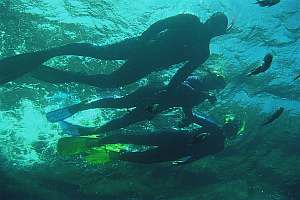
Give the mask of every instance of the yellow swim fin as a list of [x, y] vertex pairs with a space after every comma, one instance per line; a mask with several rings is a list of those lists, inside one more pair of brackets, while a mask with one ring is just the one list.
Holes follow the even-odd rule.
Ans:
[[85, 160], [89, 163], [88, 164], [94, 165], [107, 163], [114, 160], [117, 160], [118, 156], [120, 151], [125, 150], [127, 147], [127, 145], [119, 144], [109, 144], [111, 145], [106, 145], [101, 147], [97, 147], [89, 150], [86, 152]]
[[60, 138], [57, 145], [57, 150], [60, 155], [64, 156], [68, 156], [77, 154], [85, 152], [94, 147], [97, 147], [98, 145], [98, 138], [94, 136], [89, 136], [87, 137], [68, 137]]
[[94, 148], [88, 151], [86, 156], [84, 157], [87, 162], [92, 165], [103, 164], [111, 161], [109, 155], [108, 151], [103, 147], [99, 147], [101, 148]]

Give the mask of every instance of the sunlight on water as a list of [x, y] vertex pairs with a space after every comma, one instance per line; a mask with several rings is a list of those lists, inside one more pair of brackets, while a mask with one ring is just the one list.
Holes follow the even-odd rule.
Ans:
[[[47, 122], [43, 112], [32, 102], [27, 100], [22, 100], [20, 109], [14, 111], [5, 112], [1, 112], [0, 115], [1, 121], [0, 126], [1, 140], [4, 141], [6, 145], [1, 146], [3, 154], [9, 159], [9, 161], [22, 166], [26, 165], [30, 165], [42, 161], [38, 152], [41, 149], [35, 149], [34, 144], [38, 142], [42, 142], [47, 145], [51, 145], [52, 141], [57, 139], [58, 135], [57, 130], [53, 129], [53, 126]], [[44, 146], [43, 149], [52, 148], [51, 146]]]

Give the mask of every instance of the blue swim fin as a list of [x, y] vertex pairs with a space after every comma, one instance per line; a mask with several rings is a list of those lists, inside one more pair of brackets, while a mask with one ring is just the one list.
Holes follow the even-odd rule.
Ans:
[[46, 117], [49, 122], [53, 122], [52, 123], [61, 121], [69, 117], [70, 117], [76, 113], [84, 109], [84, 105], [85, 105], [87, 101], [83, 101], [83, 102], [70, 106], [56, 110], [46, 113]]
[[90, 127], [84, 127], [79, 125], [75, 125], [65, 121], [60, 121], [59, 124], [62, 129], [63, 129], [63, 133], [73, 136], [91, 135], [92, 135], [96, 128]]

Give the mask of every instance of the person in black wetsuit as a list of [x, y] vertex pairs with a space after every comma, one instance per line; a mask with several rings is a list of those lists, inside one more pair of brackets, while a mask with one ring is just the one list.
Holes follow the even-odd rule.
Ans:
[[[175, 64], [186, 62], [176, 73], [171, 80], [169, 87], [176, 87], [188, 77], [192, 71], [205, 62], [210, 55], [209, 44], [212, 38], [225, 34], [228, 26], [228, 18], [222, 13], [219, 12], [212, 15], [205, 23], [201, 23], [197, 16], [190, 14], [181, 14], [158, 21], [152, 25], [139, 36], [116, 43], [103, 46], [97, 46], [87, 43], [73, 43], [58, 47], [36, 52], [17, 55], [0, 60], [0, 83], [5, 83], [13, 80], [21, 76], [26, 73], [34, 71], [33, 76], [42, 80], [54, 83], [59, 83], [76, 82], [90, 85], [102, 88], [115, 88], [132, 83], [149, 74], [152, 72], [168, 68]], [[106, 60], [125, 60], [126, 62], [118, 69], [110, 74], [83, 75], [82, 73], [68, 72], [48, 67], [41, 64], [51, 58], [63, 55], [73, 55], [89, 57]]]
[[224, 77], [215, 73], [211, 73], [201, 78], [201, 79], [195, 76], [188, 77], [184, 82], [174, 89], [168, 92], [164, 90], [167, 86], [161, 87], [151, 87], [149, 86], [141, 88], [126, 96], [118, 98], [106, 98], [86, 103], [84, 102], [50, 112], [46, 114], [47, 119], [52, 122], [60, 121], [80, 111], [95, 108], [135, 108], [123, 116], [112, 120], [105, 124], [99, 127], [85, 127], [74, 125], [64, 121], [60, 123], [65, 133], [76, 136], [81, 135], [88, 135], [95, 132], [102, 133], [122, 128], [134, 123], [146, 120], [150, 120], [159, 113], [174, 107], [182, 107], [185, 116], [180, 125], [183, 126], [188, 122], [192, 115], [192, 108], [207, 99], [213, 104], [216, 100], [215, 96], [210, 93], [209, 90], [222, 89], [225, 87], [225, 82]]
[[225, 122], [223, 126], [220, 126], [214, 122], [203, 117], [193, 114], [192, 122], [202, 126], [200, 129], [194, 129], [190, 131], [180, 130], [182, 131], [159, 131], [147, 133], [141, 133], [137, 132], [125, 134], [123, 133], [116, 133], [93, 141], [86, 144], [88, 148], [97, 147], [108, 144], [126, 144], [145, 145], [154, 148], [144, 151], [139, 151], [135, 152], [129, 151], [114, 152], [114, 151], [109, 152], [109, 156], [111, 160], [117, 160], [148, 164], [161, 162], [174, 161], [173, 164], [186, 164], [204, 157], [218, 153], [224, 150], [224, 143], [226, 138], [229, 138], [237, 134], [240, 126], [236, 120], [232, 120]]

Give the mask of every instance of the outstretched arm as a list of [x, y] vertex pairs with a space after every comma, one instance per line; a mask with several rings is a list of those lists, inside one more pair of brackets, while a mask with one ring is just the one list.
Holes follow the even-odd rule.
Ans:
[[206, 130], [216, 130], [220, 129], [220, 126], [215, 122], [202, 116], [195, 114], [193, 114], [192, 118], [192, 122], [201, 126]]
[[[186, 80], [189, 75], [198, 67], [204, 63], [208, 58], [210, 54], [209, 47], [207, 47], [206, 51], [204, 51], [199, 55], [198, 55], [195, 53], [192, 58], [180, 68], [179, 68], [175, 74], [171, 79], [168, 85], [168, 86], [167, 90], [171, 90], [175, 88], [181, 83], [185, 80]], [[197, 45], [194, 47], [191, 48], [196, 48], [192, 51], [197, 52], [202, 49], [198, 49]]]
[[183, 111], [185, 116], [181, 123], [181, 128], [189, 125], [192, 123], [193, 123], [200, 125], [204, 130], [202, 131], [209, 130], [215, 130], [220, 128], [218, 124], [213, 121], [208, 119], [204, 117], [193, 113], [192, 111], [192, 107], [183, 107]]
[[176, 74], [172, 77], [168, 85], [167, 90], [171, 91], [172, 90], [175, 88], [187, 78], [197, 67], [203, 63], [204, 62], [197, 61], [199, 62], [193, 61], [188, 61], [184, 66], [177, 70]]

